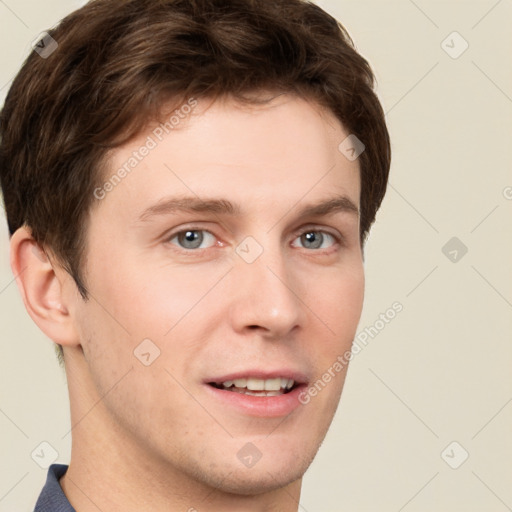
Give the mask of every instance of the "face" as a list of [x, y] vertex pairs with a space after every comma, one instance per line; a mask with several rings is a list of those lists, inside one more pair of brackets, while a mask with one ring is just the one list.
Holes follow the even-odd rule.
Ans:
[[[299, 398], [350, 348], [362, 310], [364, 279], [358, 215], [360, 189], [359, 164], [344, 157], [337, 147], [349, 135], [333, 115], [302, 99], [282, 94], [265, 106], [247, 107], [228, 99], [211, 103], [200, 99], [191, 113], [173, 131], [163, 137], [156, 125], [112, 154], [105, 182], [138, 151], [137, 165], [110, 186], [104, 187], [91, 211], [84, 274], [91, 300], [75, 302], [74, 317], [81, 341], [87, 376], [95, 391], [118, 431], [146, 456], [195, 481], [239, 494], [262, 493], [299, 480], [315, 455], [333, 417], [342, 391], [346, 368], [338, 372], [304, 405]], [[337, 207], [327, 212], [303, 210], [335, 198]], [[139, 151], [144, 144], [151, 150]]]

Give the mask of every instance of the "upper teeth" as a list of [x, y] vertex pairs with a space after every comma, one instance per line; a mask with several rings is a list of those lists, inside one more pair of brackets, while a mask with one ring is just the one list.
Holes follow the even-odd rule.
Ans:
[[289, 389], [294, 385], [294, 380], [285, 378], [281, 378], [266, 379], [248, 378], [237, 379], [226, 381], [222, 383], [225, 388], [228, 388], [233, 386], [237, 388], [246, 388], [255, 391], [262, 391], [266, 390], [271, 391], [278, 391], [281, 389]]

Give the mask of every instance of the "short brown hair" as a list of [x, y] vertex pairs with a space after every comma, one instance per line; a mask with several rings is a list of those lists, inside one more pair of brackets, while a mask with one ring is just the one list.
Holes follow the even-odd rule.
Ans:
[[0, 117], [0, 176], [10, 235], [23, 225], [29, 226], [35, 240], [53, 253], [74, 279], [83, 298], [88, 296], [81, 270], [81, 259], [84, 251], [88, 213], [94, 199], [93, 190], [101, 182], [105, 153], [136, 136], [163, 104], [173, 98], [178, 106], [187, 98], [231, 96], [247, 102], [249, 93], [264, 90], [275, 90], [297, 94], [331, 110], [347, 130], [365, 144], [365, 150], [359, 157], [361, 176], [361, 245], [365, 240], [386, 191], [391, 155], [390, 143], [383, 110], [374, 91], [375, 79], [369, 64], [356, 50], [352, 40], [342, 25], [314, 3], [303, 0], [93, 0], [63, 19], [49, 34], [59, 45], [46, 59], [34, 51], [28, 56], [9, 91]]

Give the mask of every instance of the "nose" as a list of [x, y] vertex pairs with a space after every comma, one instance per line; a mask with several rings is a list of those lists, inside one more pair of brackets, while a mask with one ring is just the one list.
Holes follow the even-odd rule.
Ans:
[[272, 248], [266, 247], [256, 259], [250, 263], [241, 257], [236, 261], [235, 266], [230, 273], [229, 291], [230, 295], [230, 318], [233, 328], [238, 332], [259, 330], [262, 337], [269, 339], [283, 339], [294, 329], [303, 324], [306, 307], [304, 292], [298, 275], [286, 260], [283, 248]]

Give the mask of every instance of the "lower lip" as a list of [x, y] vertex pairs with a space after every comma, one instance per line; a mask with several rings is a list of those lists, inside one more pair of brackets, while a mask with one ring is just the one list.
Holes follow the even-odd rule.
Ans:
[[301, 391], [307, 386], [299, 385], [287, 393], [275, 396], [258, 396], [248, 395], [232, 391], [228, 391], [216, 388], [206, 383], [206, 386], [210, 393], [215, 399], [228, 406], [237, 409], [244, 414], [259, 417], [277, 417], [286, 416], [292, 412], [302, 404], [298, 400]]

